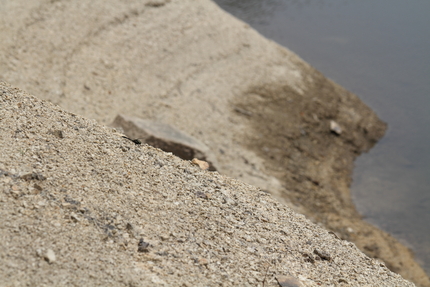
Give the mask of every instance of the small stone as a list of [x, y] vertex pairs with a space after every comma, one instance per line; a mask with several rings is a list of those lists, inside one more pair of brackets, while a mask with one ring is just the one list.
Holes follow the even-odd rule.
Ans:
[[44, 207], [46, 204], [46, 202], [42, 200], [37, 202], [38, 207]]
[[234, 110], [239, 113], [244, 115], [247, 116], [251, 117], [253, 114], [253, 113], [245, 109], [239, 108], [240, 107], [235, 107]]
[[51, 264], [56, 261], [56, 256], [53, 250], [49, 249], [48, 249], [44, 257], [44, 258], [47, 262]]
[[20, 194], [20, 190], [18, 186], [17, 185], [13, 185], [11, 189], [11, 193], [16, 196], [19, 196]]
[[202, 192], [199, 191], [195, 193], [196, 196], [200, 198], [207, 199], [205, 200], [209, 199], [208, 195]]
[[133, 225], [131, 223], [127, 223], [126, 225], [126, 229], [130, 231], [134, 229]]
[[336, 133], [334, 134], [340, 135], [342, 133], [342, 129], [339, 124], [332, 120], [330, 122], [330, 128], [331, 132]]
[[80, 220], [80, 219], [75, 213], [71, 213], [70, 216], [71, 219], [75, 222], [79, 222]]
[[300, 287], [304, 285], [296, 278], [291, 276], [277, 276], [276, 279], [280, 287]]
[[161, 240], [165, 241], [169, 240], [170, 236], [169, 234], [165, 233], [166, 234], [161, 234], [160, 236]]
[[41, 185], [35, 184], [33, 186], [36, 191], [36, 192], [33, 193], [37, 194], [44, 189], [40, 186]]
[[50, 131], [49, 133], [61, 139], [65, 137], [64, 136], [63, 131], [59, 130], [53, 130], [55, 131]]
[[43, 256], [43, 252], [42, 249], [38, 248], [36, 251], [36, 255], [39, 257], [42, 257]]
[[198, 261], [199, 264], [202, 265], [208, 265], [208, 263], [209, 263], [207, 259], [203, 258], [199, 258]]
[[224, 204], [231, 205], [237, 205], [237, 203], [229, 197], [228, 196], [224, 196], [222, 199], [222, 203]]
[[315, 249], [314, 252], [314, 254], [318, 255], [322, 260], [326, 260], [329, 261], [331, 260], [331, 256], [327, 253], [317, 249]]
[[37, 173], [33, 172], [33, 173], [26, 174], [21, 176], [21, 178], [27, 181], [33, 180], [37, 180], [41, 181], [46, 180], [46, 177], [39, 173]]
[[192, 161], [193, 164], [197, 165], [203, 170], [207, 170], [209, 168], [209, 164], [205, 161], [200, 160], [196, 158], [195, 157]]
[[303, 260], [306, 262], [315, 263], [315, 260], [313, 256], [307, 253], [304, 253], [302, 254], [305, 259]]
[[149, 252], [148, 247], [151, 245], [147, 242], [145, 242], [142, 238], [139, 240], [138, 247], [138, 252]]

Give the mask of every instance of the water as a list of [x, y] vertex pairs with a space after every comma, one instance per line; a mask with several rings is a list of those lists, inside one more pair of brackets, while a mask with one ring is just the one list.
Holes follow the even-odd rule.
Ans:
[[419, 262], [430, 275], [430, 1], [426, 0], [342, 0], [215, 0], [222, 8], [249, 24], [263, 35], [292, 50], [324, 74], [357, 95], [374, 110], [389, 126], [386, 136], [368, 153], [357, 158], [353, 179], [352, 192], [357, 209], [370, 222], [388, 232], [413, 249]]

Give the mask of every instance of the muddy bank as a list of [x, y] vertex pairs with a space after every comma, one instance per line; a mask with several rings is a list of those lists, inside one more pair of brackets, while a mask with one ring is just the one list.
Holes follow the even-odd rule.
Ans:
[[[171, 125], [198, 139], [211, 149], [217, 159], [219, 172], [258, 186], [272, 193], [283, 202], [337, 233], [343, 238], [351, 240], [370, 255], [384, 260], [392, 269], [418, 284], [426, 286], [428, 279], [409, 251], [390, 236], [361, 221], [350, 200], [349, 189], [352, 162], [359, 153], [368, 149], [382, 136], [385, 126], [372, 111], [354, 96], [325, 78], [290, 51], [262, 37], [247, 25], [225, 13], [210, 1], [114, 1], [85, 1], [73, 2], [33, 1], [30, 8], [25, 1], [5, 1], [5, 9], [1, 10], [1, 39], [0, 78], [58, 105], [69, 111], [108, 125], [120, 113]], [[332, 119], [344, 129], [340, 135], [331, 134], [329, 124]]]
[[[352, 94], [338, 86], [332, 84], [315, 71], [308, 71], [316, 77], [308, 84], [307, 89], [302, 94], [287, 86], [281, 88], [270, 86], [256, 87], [250, 90], [245, 99], [241, 98], [237, 103], [240, 112], [252, 131], [242, 135], [248, 147], [265, 159], [264, 165], [266, 172], [275, 176], [282, 182], [283, 189], [278, 196], [282, 198], [287, 198], [296, 209], [317, 223], [321, 223], [327, 228], [336, 232], [341, 238], [355, 242], [360, 249], [370, 257], [383, 258], [391, 270], [404, 273], [404, 266], [414, 264], [417, 269], [411, 268], [409, 278], [423, 278], [423, 286], [427, 285], [425, 275], [419, 271], [418, 265], [410, 260], [413, 256], [410, 250], [401, 244], [391, 236], [361, 219], [352, 202], [349, 189], [354, 160], [359, 154], [368, 150], [383, 136], [387, 125], [380, 121], [372, 111]], [[330, 130], [330, 123], [333, 119], [340, 125], [342, 132], [338, 134]]]

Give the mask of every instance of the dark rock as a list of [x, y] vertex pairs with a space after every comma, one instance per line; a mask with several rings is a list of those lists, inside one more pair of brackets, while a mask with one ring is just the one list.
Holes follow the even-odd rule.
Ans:
[[305, 258], [304, 261], [306, 262], [315, 263], [315, 260], [313, 256], [307, 253], [302, 253], [303, 257]]
[[41, 181], [46, 180], [46, 177], [41, 174], [37, 173], [33, 173], [35, 172], [27, 174], [21, 176], [21, 178], [27, 181], [33, 180], [37, 180]]
[[142, 238], [139, 240], [138, 247], [138, 252], [146, 252], [150, 251], [147, 249], [151, 246], [150, 245], [148, 242], [145, 242]]
[[63, 131], [59, 130], [53, 130], [55, 131], [50, 131], [49, 133], [61, 139], [64, 138], [64, 134]]
[[314, 252], [314, 254], [318, 255], [322, 260], [332, 261], [331, 260], [331, 256], [327, 253], [317, 249], [315, 249]]
[[207, 194], [206, 194], [202, 192], [199, 191], [195, 193], [196, 196], [200, 198], [207, 199], [208, 199], [208, 198]]

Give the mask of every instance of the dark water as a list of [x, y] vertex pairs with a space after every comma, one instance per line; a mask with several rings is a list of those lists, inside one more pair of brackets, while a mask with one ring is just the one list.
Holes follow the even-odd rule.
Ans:
[[430, 1], [426, 0], [342, 0], [215, 0], [223, 9], [248, 23], [263, 35], [292, 50], [328, 77], [356, 94], [375, 111], [389, 126], [386, 136], [367, 154], [360, 156], [356, 162], [352, 188], [353, 198], [358, 209], [368, 221], [388, 232], [413, 249], [419, 262], [430, 275]]

